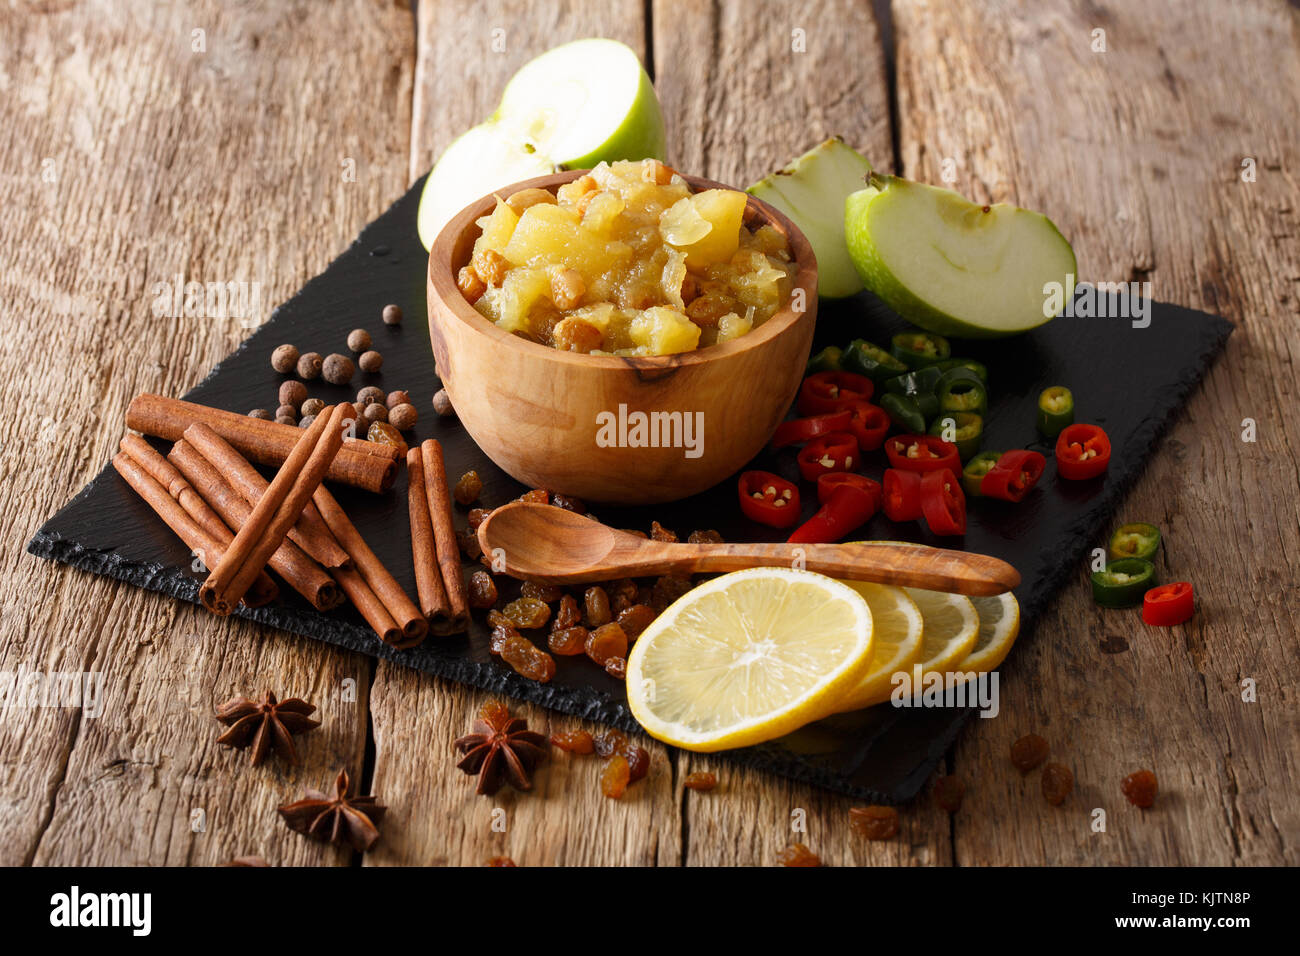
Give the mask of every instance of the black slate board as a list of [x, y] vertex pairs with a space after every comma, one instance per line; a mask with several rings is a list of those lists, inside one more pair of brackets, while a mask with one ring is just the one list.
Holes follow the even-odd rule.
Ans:
[[[1226, 319], [1155, 302], [1149, 328], [1136, 329], [1124, 318], [1061, 318], [1030, 334], [1000, 343], [959, 343], [958, 351], [987, 363], [992, 378], [987, 448], [1039, 448], [1050, 460], [1042, 485], [1017, 507], [976, 502], [964, 539], [936, 539], [916, 524], [897, 526], [878, 516], [854, 538], [900, 538], [989, 553], [1005, 559], [1021, 570], [1022, 642], [1052, 595], [1072, 574], [1081, 576], [1080, 558], [1101, 540], [1117, 507], [1160, 435], [1234, 328]], [[269, 352], [286, 341], [305, 351], [345, 352], [345, 334], [354, 327], [368, 328], [386, 359], [382, 375], [358, 375], [349, 388], [312, 383], [309, 392], [330, 402], [350, 397], [363, 384], [409, 389], [422, 417], [411, 439], [439, 438], [444, 445], [451, 476], [475, 467], [485, 482], [482, 501], [491, 507], [517, 496], [524, 489], [489, 462], [454, 420], [436, 420], [429, 403], [437, 385], [425, 318], [425, 256], [414, 226], [421, 181], [361, 233], [349, 249], [305, 287], [184, 398], [240, 412], [273, 405], [281, 377], [269, 367]], [[775, 742], [728, 753], [736, 761], [863, 799], [894, 803], [912, 798], [955, 738], [970, 710], [901, 710], [883, 706], [823, 721]], [[429, 639], [418, 648], [397, 652], [379, 643], [352, 609], [321, 615], [287, 589], [280, 602], [241, 614], [260, 622], [572, 714], [635, 731], [621, 685], [586, 659], [560, 659], [557, 677], [546, 686], [521, 679], [490, 657], [481, 616], [470, 635]], [[200, 579], [188, 572], [190, 554], [108, 465], [99, 476], [38, 531], [28, 551], [194, 603]], [[1103, 424], [1112, 438], [1115, 453], [1107, 476], [1080, 484], [1056, 481], [1050, 448], [1039, 440], [1033, 426], [1037, 392], [1058, 382], [1074, 389], [1080, 420]], [[729, 540], [763, 540], [765, 531], [739, 517], [732, 480], [689, 501], [643, 509], [595, 508], [599, 517], [614, 526], [648, 528], [653, 517], [684, 535], [697, 528], [716, 528]], [[414, 595], [403, 471], [392, 493], [380, 496], [339, 488], [336, 494], [366, 539], [410, 593]], [[858, 335], [881, 342], [905, 323], [866, 292], [849, 301], [822, 304], [816, 345], [841, 344]], [[792, 452], [760, 455], [757, 466], [796, 477]], [[406, 317], [402, 326], [389, 329], [378, 318], [389, 302], [399, 303]], [[884, 461], [874, 459], [865, 472], [878, 478]]]

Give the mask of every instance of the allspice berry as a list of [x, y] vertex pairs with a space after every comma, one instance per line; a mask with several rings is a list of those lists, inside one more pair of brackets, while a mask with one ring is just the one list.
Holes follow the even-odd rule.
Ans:
[[277, 416], [275, 420], [277, 424], [289, 425], [291, 426], [297, 424], [296, 419], [292, 416]]
[[274, 349], [271, 359], [271, 364], [276, 371], [282, 373], [291, 373], [299, 361], [299, 352], [295, 346], [288, 344], [283, 344]]
[[331, 384], [342, 385], [348, 384], [354, 375], [355, 365], [351, 359], [338, 353], [333, 353], [324, 359], [321, 373], [324, 379]]
[[396, 406], [402, 404], [411, 404], [409, 393], [405, 390], [396, 390], [389, 393], [384, 401], [386, 408], [390, 410]]
[[247, 417], [269, 421], [274, 420], [274, 415], [267, 409], [263, 408], [260, 408], [249, 411]]
[[384, 323], [389, 326], [394, 326], [400, 324], [403, 317], [402, 310], [396, 304], [390, 304], [385, 306], [382, 312], [382, 318]]
[[309, 415], [305, 415], [299, 423], [299, 426], [303, 428], [309, 428], [315, 420], [317, 416], [314, 414]]
[[279, 401], [281, 406], [291, 406], [296, 411], [307, 398], [307, 387], [300, 381], [290, 379], [282, 383], [279, 390]]
[[373, 350], [367, 350], [358, 358], [358, 363], [362, 371], [373, 374], [379, 372], [383, 363], [383, 357], [380, 352]]
[[377, 421], [384, 422], [388, 421], [388, 410], [382, 403], [373, 403], [366, 406], [361, 417], [367, 425]]
[[318, 398], [308, 398], [300, 405], [300, 411], [304, 417], [317, 415], [325, 406], [325, 402]]
[[370, 334], [363, 329], [354, 329], [347, 336], [347, 344], [350, 350], [357, 353], [364, 352], [370, 348], [372, 341]]
[[414, 427], [418, 418], [418, 414], [414, 405], [408, 403], [395, 405], [388, 414], [388, 422], [401, 431], [405, 431]]
[[366, 386], [358, 391], [356, 401], [365, 406], [375, 403], [384, 404], [385, 396], [383, 390], [375, 386]]
[[298, 416], [297, 408], [289, 404], [283, 404], [276, 409], [276, 420], [278, 421], [284, 418], [291, 419], [290, 423], [296, 423]]
[[321, 376], [323, 364], [322, 357], [318, 352], [305, 353], [298, 359], [297, 368], [298, 375], [305, 380], [313, 380]]
[[432, 403], [435, 411], [440, 417], [447, 417], [455, 414], [449, 395], [445, 389], [441, 389], [433, 395]]

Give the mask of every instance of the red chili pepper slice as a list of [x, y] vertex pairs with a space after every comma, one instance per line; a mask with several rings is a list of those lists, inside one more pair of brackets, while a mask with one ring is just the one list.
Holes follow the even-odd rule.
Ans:
[[891, 467], [907, 471], [924, 472], [946, 469], [960, 475], [962, 468], [957, 446], [936, 436], [924, 435], [898, 435], [885, 442], [885, 448]]
[[741, 473], [738, 484], [739, 499], [742, 512], [751, 520], [776, 528], [788, 528], [799, 522], [801, 507], [799, 488], [792, 483], [770, 472], [754, 470]]
[[782, 422], [773, 433], [772, 448], [779, 448], [792, 444], [801, 443], [831, 432], [848, 430], [851, 426], [852, 412], [847, 408], [825, 414]]
[[881, 497], [881, 487], [879, 483], [859, 475], [847, 473], [829, 473], [818, 478], [818, 499], [823, 505], [810, 519], [793, 532], [788, 541], [792, 543], [824, 543], [837, 541], [867, 521], [879, 508]]
[[850, 412], [851, 417], [845, 429], [853, 434], [858, 441], [860, 450], [871, 451], [880, 448], [891, 425], [891, 421], [887, 413], [881, 408], [866, 401], [858, 400], [844, 402], [844, 409]]
[[888, 468], [883, 474], [883, 510], [886, 517], [895, 522], [901, 522], [919, 519], [922, 515], [921, 492], [921, 473]]
[[962, 535], [966, 529], [966, 503], [964, 494], [954, 472], [948, 469], [929, 471], [921, 475], [920, 494], [923, 514], [930, 529], [935, 535]]
[[1194, 588], [1190, 582], [1174, 582], [1159, 586], [1147, 591], [1144, 596], [1142, 614], [1143, 620], [1147, 625], [1166, 627], [1183, 623], [1190, 619], [1194, 612]]
[[1111, 443], [1105, 431], [1098, 426], [1089, 424], [1075, 424], [1064, 429], [1058, 437], [1055, 449], [1058, 473], [1061, 478], [1069, 480], [1083, 480], [1098, 476], [1106, 470], [1111, 456]]
[[821, 475], [833, 472], [844, 472], [852, 470], [859, 462], [859, 450], [856, 438], [852, 434], [845, 432], [834, 432], [812, 440], [801, 449], [796, 458], [802, 477], [808, 481], [816, 481]]
[[1022, 450], [1004, 452], [993, 468], [982, 478], [979, 490], [983, 496], [1015, 502], [1020, 502], [1038, 481], [1045, 467], [1045, 457], [1036, 451]]
[[830, 371], [817, 373], [806, 378], [802, 384], [797, 404], [798, 411], [803, 415], [815, 415], [836, 411], [841, 407], [840, 403], [847, 400], [869, 401], [874, 392], [874, 383], [866, 377], [849, 372]]

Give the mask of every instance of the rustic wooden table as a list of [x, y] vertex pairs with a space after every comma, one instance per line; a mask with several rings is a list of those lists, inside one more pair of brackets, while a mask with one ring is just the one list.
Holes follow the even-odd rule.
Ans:
[[[6, 707], [0, 727], [0, 864], [210, 864], [251, 853], [277, 864], [349, 864], [351, 852], [308, 841], [280, 825], [274, 807], [346, 767], [392, 808], [369, 864], [477, 864], [502, 853], [524, 864], [770, 864], [789, 842], [806, 842], [829, 864], [1272, 864], [1300, 862], [1297, 723], [1300, 426], [1294, 414], [1300, 251], [1297, 117], [1300, 113], [1300, 13], [1282, 0], [1016, 3], [834, 0], [788, 3], [676, 0], [456, 2], [347, 0], [263, 3], [20, 2], [0, 11], [1, 158], [0, 387], [14, 424], [1, 439], [0, 672], [103, 672], [104, 711]], [[154, 318], [156, 284], [185, 280], [261, 282], [264, 313], [315, 274], [428, 167], [451, 138], [491, 110], [506, 78], [531, 55], [586, 34], [617, 37], [644, 56], [664, 106], [673, 166], [743, 186], [830, 134], [839, 133], [881, 167], [993, 199], [1045, 210], [1074, 241], [1085, 279], [1151, 281], [1158, 298], [1223, 314], [1239, 325], [1224, 355], [1159, 448], [1122, 514], [1164, 527], [1178, 571], [1196, 579], [1201, 611], [1189, 627], [1160, 635], [1094, 609], [1081, 572], [1004, 667], [1001, 718], [970, 724], [946, 761], [970, 789], [952, 821], [925, 794], [904, 810], [899, 839], [871, 845], [849, 835], [848, 800], [654, 744], [652, 773], [620, 803], [599, 797], [592, 763], [554, 759], [532, 795], [477, 798], [447, 752], [485, 695], [303, 638], [208, 616], [194, 607], [26, 555], [23, 546], [38, 526], [97, 472], [118, 443], [125, 404], [141, 390], [180, 395], [248, 334], [236, 321]], [[325, 725], [305, 741], [303, 766], [248, 768], [242, 756], [215, 745], [214, 703], [266, 688], [319, 703]], [[1005, 758], [1010, 741], [1031, 730], [1047, 735], [1079, 781], [1067, 805], [1052, 809]], [[1161, 802], [1145, 814], [1124, 803], [1119, 778], [1143, 765], [1160, 775]], [[720, 775], [716, 792], [683, 792], [682, 776], [700, 768]], [[525, 706], [530, 723], [559, 731], [580, 722]], [[1104, 834], [1090, 828], [1096, 807], [1109, 813]]]

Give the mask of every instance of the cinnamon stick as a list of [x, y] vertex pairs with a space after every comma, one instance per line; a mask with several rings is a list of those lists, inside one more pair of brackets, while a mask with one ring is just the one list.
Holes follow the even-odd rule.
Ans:
[[121, 451], [128, 455], [164, 488], [182, 507], [199, 526], [218, 539], [231, 533], [223, 520], [172, 464], [139, 435], [127, 434], [120, 442]]
[[401, 630], [402, 639], [393, 645], [402, 648], [414, 646], [422, 641], [428, 630], [428, 623], [420, 611], [370, 548], [329, 491], [322, 485], [315, 489], [313, 499], [323, 519], [333, 535], [348, 553], [356, 570], [386, 609]]
[[408, 511], [411, 535], [413, 560], [420, 610], [433, 629], [443, 625], [443, 620], [450, 615], [450, 605], [438, 565], [434, 534], [425, 487], [422, 459], [420, 448], [410, 448], [407, 454], [408, 478]]
[[[183, 439], [208, 461], [250, 505], [255, 505], [265, 492], [270, 483], [234, 448], [209, 426], [203, 423], [196, 423], [185, 430]], [[288, 533], [288, 537], [311, 557], [327, 568], [346, 566], [351, 560], [345, 551], [333, 538], [314, 505], [309, 502], [298, 521]]]
[[433, 528], [437, 561], [450, 606], [450, 613], [435, 633], [455, 633], [467, 629], [469, 620], [468, 594], [460, 557], [459, 544], [456, 537], [450, 490], [447, 479], [441, 445], [437, 440], [429, 439], [420, 445], [428, 508]]
[[255, 505], [249, 518], [236, 534], [228, 550], [200, 589], [200, 598], [205, 607], [217, 614], [229, 614], [284, 539], [288, 530], [298, 519], [304, 506], [319, 487], [342, 443], [340, 428], [345, 406], [339, 405], [324, 410], [301, 437], [266, 491]]
[[[190, 425], [204, 422], [245, 457], [256, 464], [272, 466], [283, 465], [303, 431], [295, 426], [275, 423], [177, 399], [145, 393], [134, 398], [127, 410], [126, 425], [133, 430], [172, 441], [179, 440]], [[375, 492], [383, 492], [391, 488], [397, 472], [399, 452], [394, 446], [350, 438], [346, 439], [326, 475], [329, 480]]]
[[357, 571], [353, 567], [331, 569], [330, 573], [349, 599], [383, 642], [398, 648], [413, 646], [420, 642], [407, 643], [401, 630], [384, 604]]
[[[116, 455], [111, 462], [124, 479], [187, 546], [202, 557], [204, 562], [219, 562], [224, 556], [233, 538], [227, 529], [223, 537], [211, 534], [196, 522], [149, 472], [129, 454], [123, 452]], [[243, 603], [249, 607], [261, 606], [275, 599], [279, 589], [264, 572], [256, 578], [244, 596]]]
[[[244, 497], [232, 488], [215, 467], [185, 440], [175, 443], [168, 456], [167, 463], [174, 466], [193, 488], [230, 529], [238, 530], [248, 521], [253, 509]], [[291, 540], [287, 536], [268, 561], [269, 566], [318, 610], [329, 610], [340, 604], [341, 594], [333, 578], [316, 562]]]

